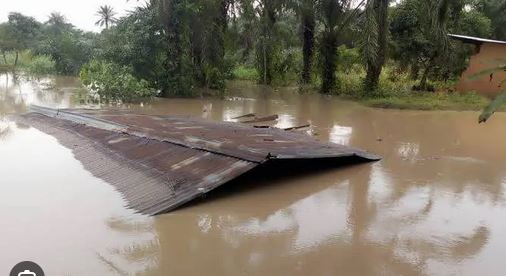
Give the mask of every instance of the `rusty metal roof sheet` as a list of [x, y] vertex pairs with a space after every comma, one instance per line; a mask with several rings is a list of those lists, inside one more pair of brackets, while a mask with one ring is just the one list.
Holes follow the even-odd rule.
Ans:
[[277, 129], [264, 129], [237, 123], [213, 122], [187, 117], [150, 116], [116, 111], [68, 110], [56, 110], [34, 106], [33, 112], [23, 115], [18, 119], [54, 136], [65, 146], [71, 148], [77, 159], [81, 161], [88, 171], [116, 187], [123, 195], [129, 206], [142, 213], [154, 215], [169, 211], [193, 199], [214, 189], [263, 163], [273, 159], [339, 158], [348, 157], [355, 157], [364, 161], [379, 160], [378, 156], [364, 151], [336, 144], [323, 143], [309, 136]]

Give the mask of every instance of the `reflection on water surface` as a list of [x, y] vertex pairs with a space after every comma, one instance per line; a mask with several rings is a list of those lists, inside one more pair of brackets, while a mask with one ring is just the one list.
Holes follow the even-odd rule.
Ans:
[[232, 83], [226, 99], [157, 99], [147, 103], [125, 106], [130, 109], [149, 114], [185, 114], [216, 120], [228, 120], [248, 112], [263, 115], [280, 114], [276, 126], [283, 128], [310, 123], [320, 139], [360, 147], [383, 155], [383, 161], [295, 176], [289, 171], [282, 177], [258, 175], [231, 184], [255, 188], [233, 190], [168, 214], [152, 218], [136, 214], [125, 208], [121, 196], [111, 187], [85, 170], [69, 149], [63, 147], [52, 137], [29, 127], [13, 123], [6, 115], [24, 112], [28, 104], [42, 104], [57, 107], [78, 106], [73, 96], [80, 88], [78, 81], [72, 78], [49, 78], [36, 81], [4, 74], [0, 78], [0, 209], [4, 227], [0, 239], [0, 246], [7, 252], [0, 261], [1, 274], [22, 259], [32, 259], [41, 264], [50, 275], [69, 273], [77, 275], [130, 274], [165, 275], [169, 274], [200, 275], [386, 275], [503, 275], [506, 266], [501, 257], [506, 251], [506, 222], [503, 218], [506, 210], [506, 143], [506, 114], [499, 114], [485, 125], [477, 125], [475, 112], [427, 112], [372, 109], [330, 97], [313, 94], [297, 94], [296, 89], [275, 90], [243, 83]]

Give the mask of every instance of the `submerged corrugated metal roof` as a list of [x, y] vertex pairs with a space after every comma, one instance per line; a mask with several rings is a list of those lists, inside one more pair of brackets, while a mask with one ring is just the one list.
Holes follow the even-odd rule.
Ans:
[[489, 39], [482, 38], [469, 36], [460, 35], [452, 34], [448, 34], [448, 36], [466, 43], [477, 44], [487, 43], [506, 44], [506, 41], [493, 40]]
[[360, 150], [340, 145], [320, 142], [313, 137], [277, 129], [256, 128], [248, 125], [236, 123], [221, 123], [186, 117], [152, 116], [113, 111], [71, 110], [55, 110], [37, 107], [34, 112], [23, 115], [20, 119], [40, 130], [54, 136], [65, 146], [71, 148], [76, 158], [81, 161], [86, 169], [96, 176], [115, 186], [123, 195], [129, 206], [143, 213], [154, 215], [169, 211], [199, 196], [208, 192], [265, 162], [274, 159], [334, 158], [353, 157], [366, 161], [380, 159], [376, 155]]

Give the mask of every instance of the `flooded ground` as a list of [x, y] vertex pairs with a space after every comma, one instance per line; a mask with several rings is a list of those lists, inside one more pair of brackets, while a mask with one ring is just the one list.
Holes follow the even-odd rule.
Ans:
[[235, 116], [254, 112], [261, 115], [280, 114], [277, 127], [288, 127], [312, 122], [314, 132], [322, 140], [360, 147], [384, 156], [380, 162], [301, 174], [286, 169], [280, 173], [243, 178], [203, 200], [166, 215], [147, 217], [126, 209], [120, 194], [102, 180], [91, 175], [73, 155], [54, 138], [30, 127], [13, 123], [7, 115], [24, 112], [30, 103], [58, 107], [77, 106], [72, 95], [81, 88], [74, 78], [43, 79], [40, 83], [0, 74], [0, 216], [2, 220], [0, 274], [6, 275], [12, 266], [21, 260], [33, 260], [42, 266], [48, 275], [360, 275], [504, 275], [506, 267], [503, 257], [506, 251], [506, 114], [497, 114], [485, 125], [478, 125], [476, 112], [427, 112], [372, 109], [335, 98], [312, 94], [298, 95], [294, 89], [272, 90], [235, 82], [226, 99], [159, 99], [140, 105], [130, 105], [130, 109], [153, 114], [186, 114], [216, 120], [229, 120]]

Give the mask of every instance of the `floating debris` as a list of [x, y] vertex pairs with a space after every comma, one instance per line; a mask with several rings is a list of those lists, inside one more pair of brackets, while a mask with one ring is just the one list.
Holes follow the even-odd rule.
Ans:
[[253, 119], [253, 120], [244, 121], [241, 123], [254, 123], [265, 122], [274, 121], [278, 119], [279, 117], [279, 115], [271, 115], [269, 116], [261, 117]]
[[245, 118], [249, 118], [254, 117], [256, 118], [256, 114], [254, 113], [248, 113], [250, 114], [240, 115], [242, 116], [233, 117], [232, 119], [236, 120]]
[[287, 131], [300, 130], [298, 129], [310, 128], [311, 126], [311, 124], [307, 124], [305, 125], [297, 126], [286, 128], [282, 129], [284, 130]]

